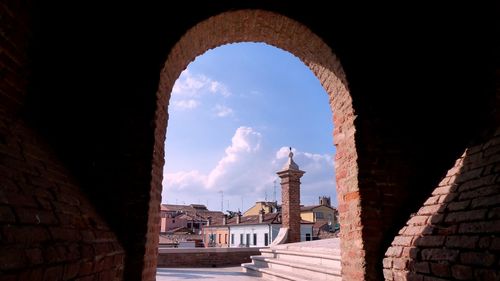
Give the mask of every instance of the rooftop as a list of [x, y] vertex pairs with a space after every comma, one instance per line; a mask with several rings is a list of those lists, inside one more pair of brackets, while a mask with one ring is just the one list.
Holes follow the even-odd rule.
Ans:
[[301, 206], [300, 210], [303, 211], [310, 211], [318, 207], [323, 207], [321, 206], [326, 207], [334, 210], [336, 209], [332, 207], [327, 205], [311, 205], [309, 206]]
[[[267, 213], [269, 214], [264, 214], [263, 222], [259, 224], [259, 215], [243, 216], [241, 216], [239, 225], [236, 222], [236, 217], [231, 218], [227, 220], [227, 225], [231, 226], [242, 225], [247, 225], [268, 224], [281, 224], [281, 214], [279, 213]], [[313, 224], [312, 222], [301, 220], [301, 224]], [[221, 222], [216, 224], [214, 223], [210, 226], [223, 226]]]
[[201, 204], [180, 205], [168, 204], [161, 204], [161, 212], [174, 212], [179, 213], [175, 217], [179, 216], [181, 218], [189, 220], [199, 220], [206, 221], [210, 216], [213, 223], [222, 223], [222, 218], [224, 215], [224, 213], [219, 211], [212, 211], [208, 210], [206, 206]]

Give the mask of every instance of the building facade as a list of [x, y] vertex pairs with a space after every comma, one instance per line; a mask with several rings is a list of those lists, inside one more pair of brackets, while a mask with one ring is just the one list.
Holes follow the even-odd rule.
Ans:
[[319, 205], [305, 206], [301, 206], [301, 219], [312, 222], [327, 222], [333, 227], [338, 224], [338, 210], [331, 206], [331, 202], [330, 197], [324, 196], [319, 196]]
[[230, 234], [228, 226], [220, 225], [218, 226], [204, 226], [202, 229], [202, 234], [204, 246], [207, 248], [210, 247], [222, 247], [224, 248], [229, 247], [229, 234]]
[[301, 219], [312, 222], [323, 221], [331, 222], [332, 224], [336, 224], [337, 222], [337, 213], [336, 209], [333, 208], [328, 206], [318, 205], [314, 205], [316, 206], [307, 206], [301, 207]]
[[[233, 225], [229, 226], [230, 232], [230, 243], [229, 247], [266, 247], [273, 242], [276, 237], [277, 236], [282, 225], [280, 224], [251, 224], [247, 225]], [[300, 231], [301, 237], [300, 241], [311, 241], [313, 236], [313, 223], [301, 223]]]
[[[227, 220], [227, 224], [203, 226], [203, 236], [205, 247], [265, 247], [272, 243], [278, 234], [279, 230], [282, 226], [280, 213], [265, 214], [261, 210], [261, 214], [252, 216], [236, 216]], [[313, 222], [301, 221], [300, 232], [300, 241], [308, 241], [312, 240], [313, 234]]]
[[257, 202], [256, 202], [254, 206], [253, 206], [243, 213], [243, 217], [244, 216], [258, 215], [261, 210], [264, 210], [264, 213], [268, 214], [269, 213], [273, 213], [278, 212], [280, 211], [280, 207], [277, 203], [276, 201], [259, 201]]

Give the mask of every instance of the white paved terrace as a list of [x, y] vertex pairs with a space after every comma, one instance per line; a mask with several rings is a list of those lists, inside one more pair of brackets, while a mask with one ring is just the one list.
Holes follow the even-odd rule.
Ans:
[[156, 281], [171, 281], [202, 280], [225, 281], [253, 281], [262, 280], [261, 278], [253, 277], [249, 276], [242, 272], [241, 266], [234, 267], [205, 268], [158, 268], [157, 271]]
[[[242, 268], [239, 266], [234, 267], [204, 268], [157, 268], [157, 281], [171, 281], [202, 280], [225, 281], [252, 281], [263, 280], [260, 278], [249, 276], [242, 272]], [[275, 246], [273, 248], [301, 251], [310, 251], [328, 253], [328, 252], [335, 253], [340, 253], [340, 242], [339, 238], [335, 238], [331, 239], [319, 240], [304, 242], [292, 243]]]

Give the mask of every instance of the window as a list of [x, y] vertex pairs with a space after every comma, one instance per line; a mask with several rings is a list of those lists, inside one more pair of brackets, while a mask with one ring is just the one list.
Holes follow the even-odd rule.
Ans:
[[191, 223], [187, 223], [187, 228], [191, 228]]
[[323, 219], [324, 217], [324, 216], [323, 212], [315, 212], [315, 215], [316, 219]]
[[172, 223], [175, 223], [175, 219], [174, 220], [173, 218]]
[[264, 245], [267, 246], [268, 246], [269, 242], [268, 244], [269, 237], [268, 233], [265, 233], [264, 236]]
[[245, 243], [246, 247], [249, 247], [250, 243], [250, 234], [248, 234], [250, 233], [246, 234], [246, 245]]
[[209, 234], [209, 240], [208, 244], [210, 244], [207, 246], [212, 247], [213, 247], [215, 243], [215, 234]]
[[228, 242], [228, 234], [225, 234], [225, 244], [229, 243]]
[[254, 246], [257, 245], [257, 235], [255, 232], [253, 235], [253, 244]]
[[231, 245], [234, 245], [235, 243], [234, 238], [234, 234], [231, 234]]
[[242, 234], [240, 234], [240, 245], [243, 245], [244, 244], [244, 240], [242, 239], [244, 239], [244, 235]]
[[218, 236], [219, 241], [218, 239], [219, 243], [221, 243], [222, 242], [221, 235], [220, 233]]
[[306, 233], [306, 241], [311, 241], [311, 234], [310, 233]]

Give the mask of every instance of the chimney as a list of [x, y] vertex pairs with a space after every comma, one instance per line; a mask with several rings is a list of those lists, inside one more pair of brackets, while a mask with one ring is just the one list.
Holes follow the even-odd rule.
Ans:
[[211, 226], [212, 222], [212, 217], [208, 216], [210, 217], [207, 217], [207, 226]]
[[240, 224], [241, 220], [241, 212], [238, 212], [236, 215], [236, 224]]
[[259, 212], [258, 219], [259, 223], [263, 223], [264, 219], [264, 215], [265, 213], [264, 209], [261, 209]]
[[222, 222], [222, 225], [227, 225], [227, 216], [228, 215], [224, 214]]

